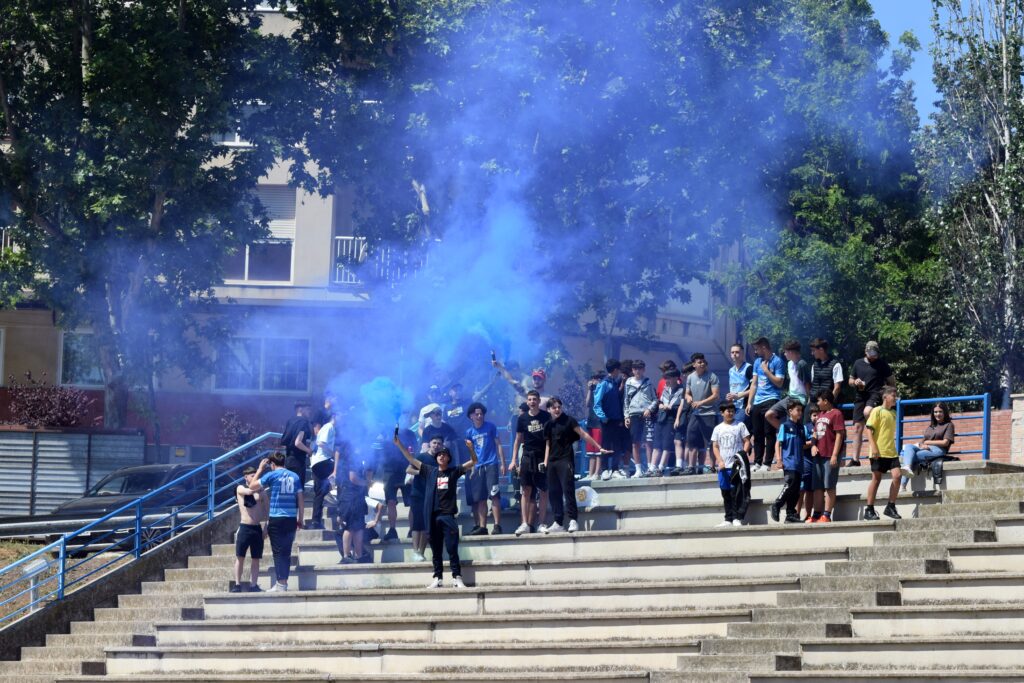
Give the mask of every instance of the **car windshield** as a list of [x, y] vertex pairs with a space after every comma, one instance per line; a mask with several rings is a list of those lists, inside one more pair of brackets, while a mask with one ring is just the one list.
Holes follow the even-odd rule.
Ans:
[[159, 486], [164, 477], [164, 472], [154, 471], [156, 472], [140, 472], [127, 474], [113, 475], [100, 481], [87, 495], [91, 496], [106, 495], [134, 495], [147, 493]]

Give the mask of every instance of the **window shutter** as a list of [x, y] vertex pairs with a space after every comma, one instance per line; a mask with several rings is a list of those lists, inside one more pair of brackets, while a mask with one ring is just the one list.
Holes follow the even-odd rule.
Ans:
[[269, 219], [269, 227], [272, 238], [294, 240], [295, 234], [296, 195], [295, 189], [287, 186], [259, 186], [258, 195], [260, 201], [263, 205]]

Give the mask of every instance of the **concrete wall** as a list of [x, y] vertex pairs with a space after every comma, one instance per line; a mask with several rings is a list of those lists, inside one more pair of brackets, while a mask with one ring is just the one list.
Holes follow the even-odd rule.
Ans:
[[1011, 445], [1010, 462], [1017, 463], [1024, 463], [1024, 394], [1014, 394], [1012, 397], [1011, 424], [1010, 428], [1011, 436]]

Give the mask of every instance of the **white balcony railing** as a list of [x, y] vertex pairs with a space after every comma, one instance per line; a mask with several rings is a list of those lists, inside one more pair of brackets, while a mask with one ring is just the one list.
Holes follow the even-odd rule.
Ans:
[[371, 248], [365, 238], [352, 236], [336, 236], [334, 240], [334, 266], [332, 285], [339, 287], [354, 287], [372, 283], [395, 284], [422, 266], [423, 256], [412, 258], [407, 253], [382, 244]]

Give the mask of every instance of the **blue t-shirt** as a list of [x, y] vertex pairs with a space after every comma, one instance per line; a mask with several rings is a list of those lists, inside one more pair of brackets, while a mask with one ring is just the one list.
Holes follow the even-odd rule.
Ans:
[[[753, 366], [749, 363], [743, 363], [738, 370], [735, 366], [731, 366], [729, 370], [729, 393], [735, 393], [743, 392], [749, 388], [752, 377]], [[737, 411], [745, 411], [746, 399], [738, 399], [734, 402]]]
[[809, 438], [807, 425], [797, 424], [788, 420], [780, 426], [777, 436], [777, 441], [782, 444], [781, 457], [783, 470], [798, 471], [802, 472], [804, 445]]
[[[769, 401], [779, 401], [782, 396], [781, 388], [774, 385], [767, 377], [764, 373], [761, 365], [762, 361], [759, 357], [753, 364], [754, 371], [753, 374], [757, 384], [753, 403], [756, 405]], [[768, 367], [772, 374], [778, 377], [785, 377], [785, 372], [783, 362], [777, 355], [773, 353], [768, 361]]]
[[477, 454], [478, 461], [477, 466], [497, 464], [497, 450], [496, 446], [497, 432], [495, 425], [485, 421], [479, 429], [472, 425], [465, 431], [465, 438], [472, 440]]
[[297, 495], [301, 490], [301, 482], [297, 474], [286, 469], [280, 468], [264, 474], [260, 478], [260, 484], [270, 493], [270, 517], [289, 517], [296, 518], [298, 513], [297, 502]]

